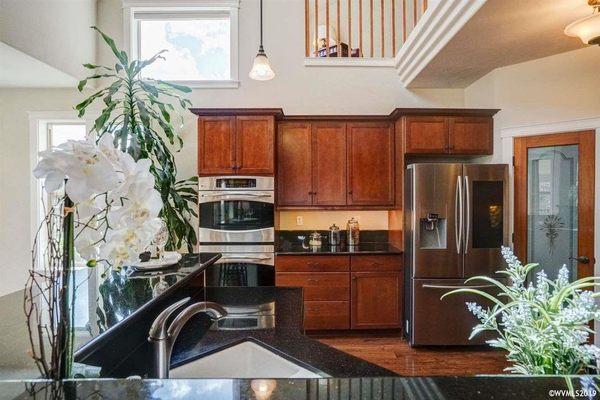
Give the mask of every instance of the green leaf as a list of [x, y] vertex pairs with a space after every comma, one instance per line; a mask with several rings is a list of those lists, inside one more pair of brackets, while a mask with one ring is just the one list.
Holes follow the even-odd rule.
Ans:
[[190, 93], [193, 91], [190, 87], [183, 85], [176, 84], [171, 82], [160, 80], [156, 80], [162, 85], [164, 85], [185, 93]]
[[114, 40], [103, 32], [98, 28], [96, 26], [92, 26], [91, 28], [97, 31], [108, 45], [112, 51], [113, 53], [119, 60], [122, 65], [127, 65], [127, 56], [125, 52], [124, 51], [120, 51], [117, 47]]

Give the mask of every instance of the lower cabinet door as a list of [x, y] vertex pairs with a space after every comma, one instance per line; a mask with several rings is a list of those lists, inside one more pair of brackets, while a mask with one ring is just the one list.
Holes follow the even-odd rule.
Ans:
[[351, 327], [354, 329], [401, 328], [402, 290], [402, 272], [356, 272], [351, 274]]
[[348, 273], [276, 273], [276, 286], [284, 286], [303, 287], [303, 292], [304, 300], [311, 301], [347, 301], [349, 296], [349, 277]]
[[309, 330], [345, 329], [349, 329], [350, 325], [349, 302], [345, 301], [304, 301], [304, 329]]

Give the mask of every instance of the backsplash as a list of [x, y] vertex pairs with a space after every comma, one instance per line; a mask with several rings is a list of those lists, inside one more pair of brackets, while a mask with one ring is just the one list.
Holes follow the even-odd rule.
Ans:
[[[354, 217], [358, 219], [361, 230], [388, 230], [388, 210], [366, 211], [351, 210], [335, 211], [317, 211], [295, 210], [293, 211], [279, 211], [279, 230], [326, 230], [334, 223], [341, 229], [345, 229], [347, 221]], [[297, 225], [299, 216], [302, 221], [302, 225]]]

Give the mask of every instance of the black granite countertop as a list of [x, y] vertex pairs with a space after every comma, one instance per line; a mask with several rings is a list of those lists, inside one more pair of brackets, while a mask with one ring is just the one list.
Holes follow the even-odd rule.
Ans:
[[99, 349], [115, 335], [121, 335], [123, 330], [133, 329], [146, 314], [154, 315], [153, 309], [162, 308], [165, 301], [186, 287], [209, 266], [222, 256], [217, 253], [204, 253], [200, 254], [185, 254], [177, 264], [158, 271], [141, 272], [131, 267], [125, 267], [119, 271], [111, 270], [106, 273], [99, 268], [74, 269], [74, 284], [69, 287], [71, 294], [75, 298], [73, 310], [74, 349], [76, 361], [84, 359]]
[[230, 288], [206, 288], [206, 299], [225, 306], [273, 303], [275, 310], [275, 327], [268, 329], [242, 330], [204, 330], [204, 334], [199, 340], [198, 335], [202, 328], [203, 321], [197, 321], [183, 331], [174, 349], [172, 357], [172, 368], [179, 365], [246, 340], [258, 342], [274, 350], [282, 356], [325, 376], [337, 377], [384, 376], [397, 376], [393, 372], [342, 352], [303, 335], [303, 316], [302, 289], [285, 287], [256, 287], [252, 288], [232, 287]]
[[316, 231], [322, 235], [322, 246], [316, 247], [309, 246], [309, 236], [312, 231], [277, 231], [277, 237], [275, 251], [277, 255], [296, 255], [317, 254], [323, 255], [374, 254], [402, 254], [402, 250], [396, 247], [389, 242], [389, 232], [384, 230], [372, 231], [360, 231], [360, 244], [356, 246], [347, 246], [346, 231], [341, 231], [341, 244], [337, 246], [331, 246], [328, 241], [328, 231]]
[[578, 398], [597, 398], [598, 378], [590, 376], [568, 377], [481, 376], [477, 377], [408, 377], [386, 378], [263, 380], [237, 379], [210, 380], [204, 379], [174, 380], [64, 380], [59, 392], [58, 384], [44, 381], [16, 381], [0, 382], [0, 397], [10, 399], [164, 399], [179, 399], [183, 400], [200, 399], [239, 400], [259, 398], [260, 388], [268, 388], [272, 391], [262, 399], [280, 400], [293, 400], [320, 399], [327, 400], [351, 399], [370, 400], [388, 399], [393, 400], [436, 400], [523, 399], [533, 400], [554, 398], [559, 399], [575, 398], [567, 394], [570, 384]]
[[357, 246], [348, 246], [344, 243], [339, 246], [333, 246], [325, 245], [318, 247], [313, 247], [300, 243], [294, 243], [286, 242], [279, 245], [276, 249], [276, 255], [305, 255], [309, 254], [330, 255], [373, 254], [402, 254], [402, 251], [389, 243], [373, 242], [361, 243]]
[[[244, 287], [210, 288], [199, 289], [196, 293], [188, 293], [196, 301], [203, 300], [216, 302], [228, 309], [241, 306], [246, 307], [268, 304], [274, 305], [275, 315], [275, 326], [265, 329], [229, 330], [210, 330], [212, 323], [206, 315], [198, 315], [191, 319], [182, 330], [173, 349], [170, 366], [173, 368], [245, 341], [252, 341], [301, 366], [325, 377], [354, 377], [397, 376], [393, 372], [342, 352], [303, 335], [303, 317], [302, 292], [301, 288], [280, 287]], [[130, 342], [128, 346], [134, 349], [127, 358], [113, 359], [111, 354], [105, 354], [105, 359], [95, 358], [96, 365], [102, 365], [102, 377], [125, 377], [133, 375], [152, 377], [153, 350], [144, 337]], [[131, 327], [136, 330], [144, 330], [147, 335], [147, 327], [142, 328]]]

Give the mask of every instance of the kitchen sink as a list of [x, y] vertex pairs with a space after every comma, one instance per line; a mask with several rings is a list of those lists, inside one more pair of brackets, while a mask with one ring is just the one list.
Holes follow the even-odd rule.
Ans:
[[201, 358], [170, 370], [169, 377], [174, 378], [293, 378], [322, 378], [322, 376], [298, 365], [276, 354], [264, 347], [251, 341], [245, 341], [241, 343]]

